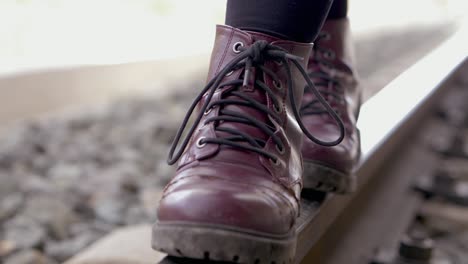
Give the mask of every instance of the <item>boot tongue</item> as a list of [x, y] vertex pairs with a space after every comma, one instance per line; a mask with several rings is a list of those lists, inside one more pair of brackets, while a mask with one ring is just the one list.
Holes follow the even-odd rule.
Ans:
[[[223, 107], [220, 112], [220, 116], [225, 111], [235, 112], [240, 115], [252, 118], [262, 123], [267, 124], [269, 122], [267, 114], [253, 107], [238, 105], [231, 104]], [[245, 124], [237, 122], [224, 121], [217, 126], [220, 128], [230, 128], [246, 134], [255, 138], [265, 141], [267, 140], [269, 136], [259, 128], [253, 125]], [[238, 87], [233, 90], [243, 94], [263, 105], [267, 104], [266, 96], [264, 92], [256, 88], [252, 90], [249, 90], [242, 87]], [[224, 99], [241, 100], [245, 100], [233, 94], [229, 92], [222, 98]], [[221, 131], [217, 131], [216, 133], [218, 137], [228, 137], [232, 134]], [[248, 88], [251, 88], [250, 84]]]

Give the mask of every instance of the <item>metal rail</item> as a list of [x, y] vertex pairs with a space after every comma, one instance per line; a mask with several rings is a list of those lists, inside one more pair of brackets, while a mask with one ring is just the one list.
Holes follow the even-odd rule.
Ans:
[[[346, 264], [363, 263], [377, 243], [382, 243], [382, 236], [386, 235], [387, 241], [397, 241], [397, 231], [406, 227], [412, 211], [418, 206], [418, 198], [407, 191], [412, 177], [431, 170], [435, 163], [435, 157], [418, 143], [421, 136], [417, 131], [433, 131], [434, 124], [427, 120], [428, 115], [455, 80], [468, 84], [468, 61], [465, 61], [468, 54], [468, 45], [463, 29], [452, 38], [401, 75], [370, 100], [363, 105], [358, 126], [362, 133], [362, 159], [356, 173], [358, 177], [358, 189], [354, 194], [345, 196], [331, 195], [326, 196], [319, 193], [303, 193], [301, 216], [297, 225], [298, 231], [297, 263], [321, 263]], [[167, 264], [176, 263], [207, 263], [205, 262], [165, 258], [161, 263]]]
[[[421, 124], [438, 102], [449, 89], [451, 80], [455, 78], [464, 78], [468, 83], [468, 63], [465, 62], [468, 52], [465, 36], [461, 30], [453, 37], [409, 69], [392, 82], [379, 93], [363, 105], [358, 125], [361, 129], [363, 158], [356, 172], [358, 177], [359, 185], [358, 189], [353, 195], [343, 196], [330, 195], [320, 206], [317, 212], [307, 212], [307, 220], [299, 225], [299, 238], [297, 252], [297, 259], [307, 263], [334, 263], [341, 264], [364, 263], [359, 261], [353, 262], [353, 256], [357, 255], [355, 249], [363, 250], [363, 237], [357, 233], [354, 248], [348, 248], [346, 256], [337, 261], [326, 261], [327, 256], [337, 255], [337, 244], [342, 241], [342, 234], [353, 227], [346, 228], [346, 222], [356, 219], [363, 223], [362, 216], [356, 213], [345, 211], [356, 211], [358, 207], [366, 207], [368, 202], [359, 197], [367, 196], [368, 201], [377, 201], [376, 195], [389, 198], [386, 203], [376, 203], [381, 206], [377, 213], [390, 212], [397, 213], [384, 206], [388, 203], [405, 204], [412, 203], [411, 197], [405, 196], [399, 196], [406, 199], [395, 199], [408, 187], [407, 183], [390, 188], [389, 184], [398, 183], [398, 178], [389, 172], [390, 168], [399, 168], [407, 166], [408, 172], [399, 172], [399, 175], [411, 175], [411, 169], [429, 168], [433, 158], [425, 151], [419, 151], [417, 155], [423, 158], [419, 167], [415, 163], [408, 165], [397, 163], [396, 158], [406, 160], [413, 160], [409, 155], [401, 155], [412, 151], [411, 136], [416, 137], [413, 132], [419, 130], [425, 130]], [[389, 180], [383, 190], [370, 195], [368, 183], [376, 178]], [[362, 231], [368, 233], [373, 231], [367, 226]], [[405, 217], [390, 217], [394, 219], [400, 219]], [[385, 229], [386, 227], [380, 226], [376, 229]], [[383, 192], [389, 189], [393, 192]], [[379, 225], [384, 222], [374, 222]], [[303, 259], [309, 253], [308, 257]]]

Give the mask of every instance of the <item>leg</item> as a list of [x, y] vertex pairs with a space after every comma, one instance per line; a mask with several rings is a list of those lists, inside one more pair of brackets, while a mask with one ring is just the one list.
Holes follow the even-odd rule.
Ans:
[[331, 20], [342, 19], [347, 17], [348, 9], [348, 0], [334, 0], [329, 12], [328, 13], [327, 20]]
[[269, 0], [228, 0], [227, 4], [226, 19], [226, 24], [235, 27], [245, 30], [261, 32], [275, 36], [279, 38], [300, 42], [312, 42], [316, 37], [327, 15], [333, 0], [277, 0], [273, 1]]

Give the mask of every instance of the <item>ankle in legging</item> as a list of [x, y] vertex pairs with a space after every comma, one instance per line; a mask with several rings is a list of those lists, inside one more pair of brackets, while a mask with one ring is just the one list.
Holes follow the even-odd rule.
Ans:
[[240, 29], [261, 32], [287, 40], [302, 42], [311, 42], [315, 39], [330, 10], [330, 18], [334, 19], [347, 16], [347, 0], [335, 0], [335, 4], [332, 0], [257, 0], [253, 1], [249, 0], [228, 0], [226, 14], [226, 24]]

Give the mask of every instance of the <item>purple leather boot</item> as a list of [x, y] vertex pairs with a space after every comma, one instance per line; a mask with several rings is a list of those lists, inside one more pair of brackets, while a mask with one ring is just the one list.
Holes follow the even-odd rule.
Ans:
[[[350, 28], [348, 19], [340, 19], [326, 21], [315, 43], [309, 62], [308, 71], [311, 79], [321, 94], [341, 118], [345, 126], [345, 137], [341, 143], [332, 147], [325, 147], [306, 138], [303, 145], [302, 150], [304, 161], [304, 187], [321, 191], [344, 193], [352, 191], [355, 186], [355, 178], [353, 171], [360, 157], [360, 141], [359, 132], [356, 126], [361, 100], [361, 90], [358, 85], [356, 73], [353, 69], [354, 62]], [[340, 133], [336, 126], [334, 121], [320, 103], [310, 88], [306, 87], [301, 108], [302, 119], [308, 130], [320, 139], [325, 140], [336, 138]]]
[[[298, 217], [303, 168], [301, 153], [302, 133], [299, 109], [306, 80], [310, 83], [305, 67], [312, 48], [310, 44], [282, 40], [263, 34], [244, 31], [227, 26], [218, 26], [208, 77], [208, 83], [191, 106], [170, 150], [169, 164], [179, 161], [176, 174], [166, 187], [157, 212], [157, 220], [153, 228], [152, 245], [154, 249], [176, 256], [221, 261], [233, 261], [243, 263], [293, 263], [296, 244], [295, 222]], [[188, 126], [188, 119], [195, 110], [195, 122]], [[182, 139], [182, 131], [189, 126], [187, 135]], [[336, 124], [341, 122], [336, 115]], [[178, 150], [177, 145], [182, 142]]]

